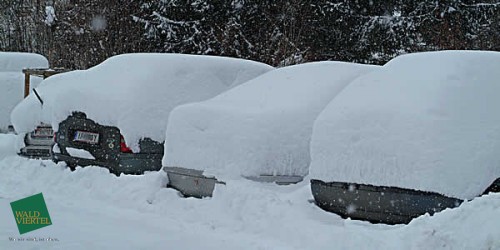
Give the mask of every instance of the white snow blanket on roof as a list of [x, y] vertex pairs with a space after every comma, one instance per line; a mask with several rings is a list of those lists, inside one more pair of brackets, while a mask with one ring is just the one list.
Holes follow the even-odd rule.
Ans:
[[[24, 97], [24, 75], [21, 71], [26, 68], [46, 68], [49, 66], [46, 58], [38, 54], [14, 52], [0, 52], [0, 131], [6, 129], [10, 124], [10, 114], [12, 110]], [[30, 79], [31, 88], [38, 86], [42, 79], [37, 77], [32, 76]]]
[[395, 58], [382, 68], [356, 80], [329, 104], [315, 122], [311, 145], [311, 177], [327, 181], [339, 181], [398, 187], [437, 192], [445, 195], [463, 199], [470, 199], [482, 193], [500, 174], [500, 52], [444, 51], [440, 52], [410, 54]]
[[158, 141], [164, 141], [166, 127], [170, 111], [178, 105], [208, 99], [224, 91], [273, 69], [268, 65], [251, 61], [224, 57], [174, 54], [126, 54], [112, 57], [100, 64], [88, 70], [68, 72], [51, 77], [42, 82], [37, 90], [44, 102], [43, 108], [34, 95], [29, 97], [15, 108], [11, 117], [16, 130], [22, 132], [30, 131], [41, 122], [50, 123], [56, 131], [58, 124], [74, 111], [80, 111], [86, 113], [87, 117], [103, 125], [109, 125], [118, 127], [129, 145], [134, 151], [138, 151], [138, 141], [145, 136]]
[[207, 101], [180, 106], [172, 111], [167, 131], [167, 138], [163, 166], [175, 166], [203, 170], [208, 174], [229, 178], [242, 175], [246, 176], [265, 175], [296, 175], [303, 176], [307, 174], [310, 160], [309, 153], [309, 144], [314, 120], [327, 104], [353, 79], [378, 67], [374, 66], [336, 62], [318, 62], [286, 67], [272, 71]]

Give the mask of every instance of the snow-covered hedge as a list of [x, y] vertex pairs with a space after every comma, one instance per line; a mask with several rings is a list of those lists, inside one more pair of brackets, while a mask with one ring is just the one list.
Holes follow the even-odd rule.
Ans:
[[470, 199], [482, 193], [500, 174], [500, 52], [491, 52], [442, 51], [436, 52], [411, 54], [398, 57], [389, 62], [381, 69], [359, 78], [352, 83], [328, 105], [315, 122], [311, 145], [311, 177], [327, 181], [339, 181], [398, 187], [437, 192], [445, 195], [463, 199]]
[[226, 178], [238, 176], [275, 175], [298, 175], [303, 176], [307, 174], [310, 160], [309, 153], [309, 144], [314, 120], [329, 102], [353, 79], [378, 67], [374, 66], [336, 62], [318, 62], [287, 67], [274, 70], [205, 102], [195, 103], [180, 106], [172, 111], [167, 130], [167, 138], [163, 166], [175, 166], [203, 170], [207, 173]]
[[251, 61], [224, 57], [174, 54], [125, 54], [110, 58], [98, 65], [87, 70], [69, 72], [53, 76], [42, 82], [37, 90], [44, 102], [43, 108], [35, 96], [30, 96], [17, 106], [11, 116], [13, 124], [17, 131], [24, 132], [30, 131], [41, 122], [50, 123], [56, 131], [58, 124], [74, 111], [80, 111], [86, 113], [89, 118], [103, 125], [110, 125], [118, 127], [133, 151], [137, 151], [140, 138], [147, 137], [159, 141], [164, 141], [166, 127], [170, 111], [175, 107], [181, 104], [206, 100], [224, 91], [273, 69], [268, 65]]
[[[21, 71], [26, 68], [46, 68], [49, 66], [46, 58], [42, 55], [30, 53], [12, 52], [0, 52], [0, 131], [6, 129], [10, 124], [10, 114], [12, 110], [24, 97], [24, 75]], [[30, 80], [31, 87], [35, 87], [40, 83], [42, 79], [37, 77], [31, 77]]]

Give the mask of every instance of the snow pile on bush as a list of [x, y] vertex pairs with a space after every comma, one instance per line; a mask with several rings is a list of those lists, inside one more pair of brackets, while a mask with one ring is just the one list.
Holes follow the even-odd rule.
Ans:
[[[10, 123], [10, 114], [12, 110], [24, 97], [24, 75], [21, 71], [26, 68], [46, 68], [49, 66], [46, 58], [38, 54], [14, 52], [0, 52], [0, 131], [6, 130]], [[30, 77], [30, 83], [32, 88], [35, 87], [40, 83], [42, 79], [37, 77]]]
[[315, 122], [311, 145], [311, 177], [327, 181], [349, 182], [398, 187], [437, 192], [449, 196], [464, 199], [470, 199], [482, 193], [500, 174], [500, 97], [500, 52], [490, 52], [442, 51], [444, 52], [421, 53], [399, 56], [388, 63], [381, 69], [359, 78], [352, 83], [328, 105]]
[[287, 175], [305, 176], [308, 172], [309, 161], [309, 145], [313, 122], [326, 105], [353, 79], [376, 68], [375, 66], [336, 62], [318, 62], [286, 67], [270, 72], [207, 101], [180, 106], [172, 111], [167, 131], [167, 138], [163, 165], [203, 170], [208, 174], [228, 177], [232, 176]]
[[140, 138], [147, 137], [159, 141], [165, 140], [165, 131], [169, 114], [172, 109], [181, 104], [200, 101], [210, 98], [224, 91], [273, 69], [272, 67], [264, 64], [246, 60], [211, 56], [203, 56], [172, 54], [126, 54], [113, 57], [90, 69], [82, 71], [74, 71], [54, 76], [42, 82], [37, 90], [44, 102], [43, 108], [35, 96], [31, 96], [16, 107], [11, 116], [13, 124], [17, 131], [24, 132], [30, 131], [41, 122], [50, 123], [56, 131], [58, 124], [74, 111], [80, 111], [86, 113], [87, 117], [103, 125], [109, 125], [118, 127], [133, 150], [138, 150], [138, 142]]

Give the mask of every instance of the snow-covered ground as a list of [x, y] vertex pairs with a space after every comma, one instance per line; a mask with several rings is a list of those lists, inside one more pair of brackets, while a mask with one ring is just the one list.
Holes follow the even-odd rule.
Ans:
[[[61, 164], [45, 161], [24, 159], [15, 155], [15, 135], [0, 135], [0, 249], [500, 249], [500, 194], [491, 194], [466, 203], [455, 209], [448, 209], [431, 217], [426, 215], [416, 219], [409, 224], [392, 226], [342, 219], [337, 215], [325, 212], [309, 202], [312, 198], [308, 181], [290, 186], [280, 186], [258, 183], [243, 179], [229, 181], [226, 186], [218, 186], [215, 197], [208, 199], [180, 198], [175, 190], [163, 188], [166, 182], [164, 172], [148, 173], [142, 176], [124, 176], [117, 177], [98, 167], [79, 168], [73, 173]], [[19, 235], [9, 203], [40, 192], [43, 193], [53, 224], [38, 230]], [[56, 241], [10, 241], [9, 238], [49, 238]]]

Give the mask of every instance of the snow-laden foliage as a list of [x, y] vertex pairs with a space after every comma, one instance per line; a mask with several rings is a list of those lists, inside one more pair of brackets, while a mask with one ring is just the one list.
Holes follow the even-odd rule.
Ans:
[[131, 0], [87, 1], [49, 0], [45, 1], [31, 0], [2, 0], [0, 4], [0, 50], [29, 51], [46, 55], [53, 65], [75, 68], [88, 68], [113, 55], [132, 52], [165, 52], [232, 56], [264, 62], [276, 66], [281, 66], [310, 61], [327, 60], [336, 60], [377, 64], [382, 64], [398, 55], [411, 52], [449, 49], [500, 50], [500, 0], [432, 0], [414, 1], [392, 0], [384, 1], [362, 0], [282, 0], [276, 1], [242, 0], [219, 1], [207, 0]]
[[226, 1], [213, 1], [199, 0], [195, 1], [183, 0], [170, 0], [168, 1], [149, 1], [142, 5], [142, 16], [135, 17], [136, 21], [144, 25], [145, 31], [144, 36], [162, 51], [201, 54], [211, 54], [226, 55], [252, 59], [276, 65], [285, 65], [303, 61], [302, 57], [303, 51], [299, 50], [299, 46], [303, 31], [303, 23], [301, 19], [302, 12], [310, 6], [303, 1], [272, 2], [264, 4], [259, 1], [244, 1], [240, 0]]

